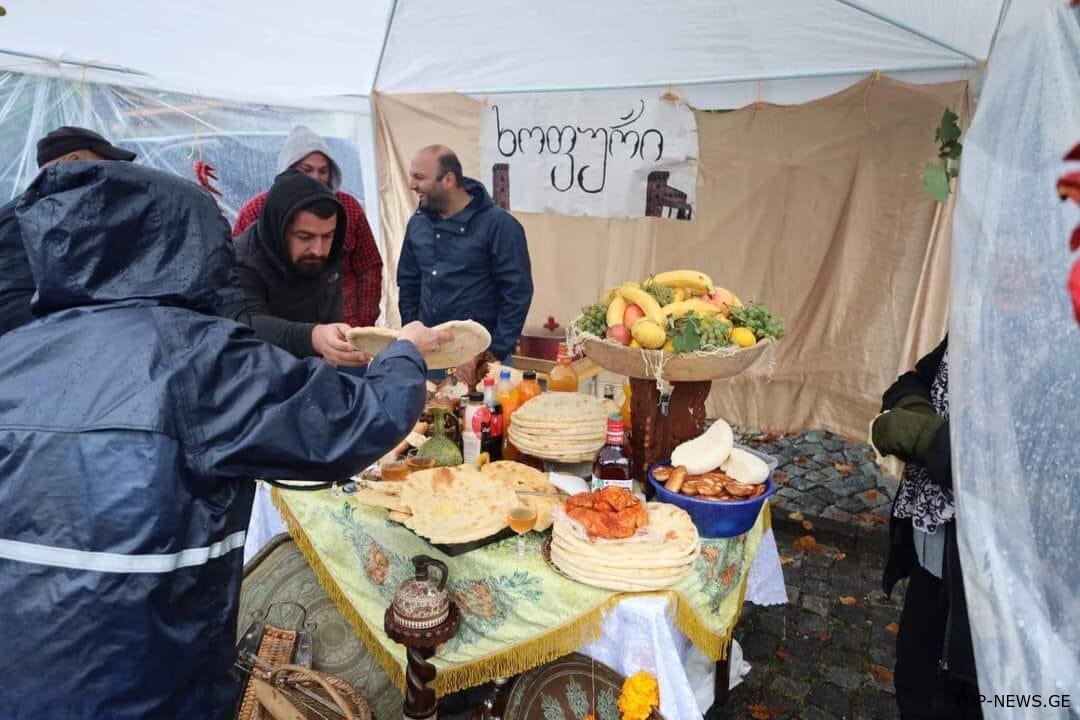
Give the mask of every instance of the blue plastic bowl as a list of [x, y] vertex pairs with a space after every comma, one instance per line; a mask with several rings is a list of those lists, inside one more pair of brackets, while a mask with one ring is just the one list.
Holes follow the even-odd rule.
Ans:
[[711, 501], [670, 491], [661, 483], [656, 480], [652, 472], [655, 467], [670, 465], [670, 460], [663, 460], [652, 465], [648, 470], [648, 479], [656, 494], [656, 499], [684, 509], [690, 516], [702, 537], [713, 538], [734, 537], [749, 531], [753, 526], [765, 501], [775, 493], [776, 488], [771, 472], [767, 479], [765, 492], [757, 497], [741, 501]]

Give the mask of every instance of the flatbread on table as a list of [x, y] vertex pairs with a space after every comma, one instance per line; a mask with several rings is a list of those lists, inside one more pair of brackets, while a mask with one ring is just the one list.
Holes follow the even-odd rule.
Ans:
[[631, 537], [611, 540], [589, 538], [584, 528], [560, 507], [554, 515], [550, 552], [551, 561], [564, 574], [582, 583], [611, 590], [632, 592], [663, 589], [676, 584], [691, 573], [701, 550], [700, 538], [695, 525], [685, 511], [674, 506], [653, 502], [646, 505], [650, 523]]
[[[512, 489], [533, 492], [559, 493], [558, 488], [549, 482], [547, 474], [527, 465], [513, 461], [497, 461], [485, 464], [481, 469], [482, 474], [486, 475], [507, 485]], [[551, 527], [555, 510], [561, 502], [559, 497], [546, 497], [519, 495], [518, 502], [535, 509], [538, 515], [532, 530], [543, 531]]]
[[[447, 369], [465, 364], [489, 348], [491, 341], [490, 333], [481, 324], [467, 319], [466, 321], [448, 321], [432, 328], [451, 332], [453, 341], [424, 357], [429, 369]], [[394, 329], [373, 327], [353, 327], [346, 334], [346, 339], [354, 348], [371, 356], [378, 355], [397, 339], [399, 331]]]
[[494, 535], [506, 527], [508, 511], [518, 503], [516, 493], [507, 484], [495, 482], [469, 464], [451, 468], [441, 467], [412, 473], [404, 483], [401, 492], [401, 504], [413, 514], [404, 524], [418, 534], [437, 544], [457, 544], [475, 541]]

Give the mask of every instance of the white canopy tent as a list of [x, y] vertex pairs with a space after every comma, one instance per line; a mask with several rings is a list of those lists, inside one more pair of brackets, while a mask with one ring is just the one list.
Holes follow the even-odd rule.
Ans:
[[[89, 3], [72, 0], [9, 0], [0, 23], [0, 71], [167, 92], [186, 97], [355, 114], [360, 119], [353, 139], [361, 155], [369, 214], [377, 218], [370, 99], [373, 93], [458, 92], [472, 94], [676, 87], [698, 108], [736, 108], [755, 101], [798, 103], [835, 92], [876, 71], [910, 82], [933, 82], [976, 77], [986, 60], [1009, 0], [685, 0], [662, 5], [618, 0], [489, 3], [475, 0], [447, 4], [426, 0], [315, 0], [299, 5], [278, 0], [192, 1], [175, 6], [124, 0]], [[23, 186], [34, 169], [31, 164], [14, 185]]]
[[[4, 201], [34, 176], [33, 142], [51, 128], [63, 123], [86, 124], [138, 149], [148, 163], [177, 169], [213, 143], [237, 137], [253, 158], [227, 179], [225, 208], [271, 178], [274, 154], [258, 138], [279, 139], [298, 121], [355, 149], [363, 178], [347, 178], [365, 198], [370, 218], [379, 218], [372, 103], [375, 94], [458, 93], [477, 95], [585, 90], [603, 93], [671, 85], [698, 108], [738, 108], [753, 102], [801, 103], [837, 92], [876, 71], [915, 84], [967, 79], [979, 82], [987, 64], [996, 68], [995, 42], [1005, 17], [1016, 14], [1002, 67], [1016, 66], [988, 91], [987, 101], [1020, 114], [1032, 99], [1058, 98], [1060, 114], [1025, 124], [1011, 116], [984, 116], [972, 129], [970, 154], [980, 177], [959, 194], [957, 259], [953, 304], [971, 299], [966, 288], [991, 287], [994, 276], [1021, 264], [992, 230], [1012, 213], [1025, 222], [1009, 231], [1024, 242], [1021, 254], [1046, 251], [1036, 268], [1048, 280], [1032, 284], [1053, 295], [1066, 241], [1066, 213], [1041, 193], [1075, 123], [1076, 70], [1051, 65], [1076, 60], [1077, 30], [1049, 0], [1030, 3], [1023, 13], [1009, 13], [1010, 0], [685, 0], [659, 4], [616, 0], [483, 3], [478, 0], [439, 3], [432, 0], [311, 0], [302, 4], [273, 0], [165, 4], [120, 0], [6, 0], [0, 22], [0, 192]], [[958, 473], [959, 513], [968, 525], [963, 538], [964, 562], [981, 574], [967, 582], [978, 650], [992, 663], [979, 667], [990, 693], [1075, 692], [1077, 577], [1063, 566], [1075, 537], [1077, 453], [1070, 406], [1061, 406], [1039, 429], [1032, 448], [1015, 449], [1013, 436], [1026, 429], [989, 414], [993, 432], [975, 423], [960, 434], [958, 455], [976, 470]], [[994, 374], [1020, 344], [1047, 345], [1040, 370], [1062, 381], [1061, 402], [1075, 395], [1075, 335], [1058, 342], [1065, 310], [1063, 282], [1055, 311], [1011, 337], [988, 330], [998, 318], [981, 299], [952, 320], [958, 366], [967, 367], [971, 378], [955, 388], [958, 403], [1011, 380]], [[1042, 396], [1034, 386], [1025, 397], [1001, 396], [996, 404], [1017, 419], [1041, 413]], [[1009, 527], [1012, 518], [989, 519], [1003, 507], [1002, 497], [1036, 519]], [[1056, 50], [1045, 57], [1039, 42], [1023, 39], [1029, 26]], [[992, 631], [1027, 611], [1029, 627]], [[1032, 162], [1020, 175], [1010, 148], [1023, 150]], [[1040, 483], [1056, 483], [1052, 493], [1027, 493]], [[970, 351], [989, 336], [993, 354]], [[1029, 130], [1026, 143], [1012, 143], [1017, 128]], [[987, 716], [1013, 716], [1008, 711], [985, 708]], [[1040, 81], [1025, 96], [1029, 72]], [[1039, 12], [1059, 13], [1039, 25]], [[1024, 686], [1008, 686], [1010, 677], [1028, 681]], [[973, 410], [957, 409], [956, 416], [970, 419]], [[1048, 518], [1051, 503], [1064, 515]], [[984, 535], [998, 543], [987, 551]]]

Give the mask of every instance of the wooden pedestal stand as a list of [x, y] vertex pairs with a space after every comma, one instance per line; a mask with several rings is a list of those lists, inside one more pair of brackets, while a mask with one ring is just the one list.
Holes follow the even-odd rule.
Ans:
[[631, 378], [631, 431], [630, 450], [633, 476], [641, 482], [643, 488], [649, 488], [646, 476], [647, 469], [654, 463], [670, 457], [672, 451], [676, 446], [701, 434], [704, 430], [706, 418], [705, 403], [711, 389], [712, 381], [672, 382], [672, 392], [667, 401], [666, 414], [662, 405], [662, 398], [654, 380], [650, 379]]
[[393, 617], [393, 608], [387, 608], [383, 628], [391, 639], [405, 645], [407, 654], [406, 687], [403, 714], [409, 720], [433, 720], [438, 717], [438, 703], [434, 690], [427, 686], [436, 678], [436, 667], [427, 661], [435, 654], [436, 647], [444, 643], [454, 635], [460, 622], [460, 613], [456, 605], [450, 602], [448, 619], [440, 625], [430, 630], [414, 630], [401, 626]]

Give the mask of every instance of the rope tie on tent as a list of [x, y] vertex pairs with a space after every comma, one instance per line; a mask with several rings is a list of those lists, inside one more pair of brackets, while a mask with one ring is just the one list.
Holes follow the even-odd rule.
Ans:
[[202, 159], [202, 153], [200, 143], [201, 125], [197, 118], [193, 120], [194, 129], [192, 136], [192, 144], [186, 159], [190, 160], [195, 159], [197, 154], [198, 159]]
[[863, 97], [863, 107], [864, 115], [869, 123], [875, 131], [880, 129], [880, 125], [874, 121], [870, 114], [869, 103], [870, 92], [880, 79], [881, 75], [880, 69], [875, 68], [865, 89]]

